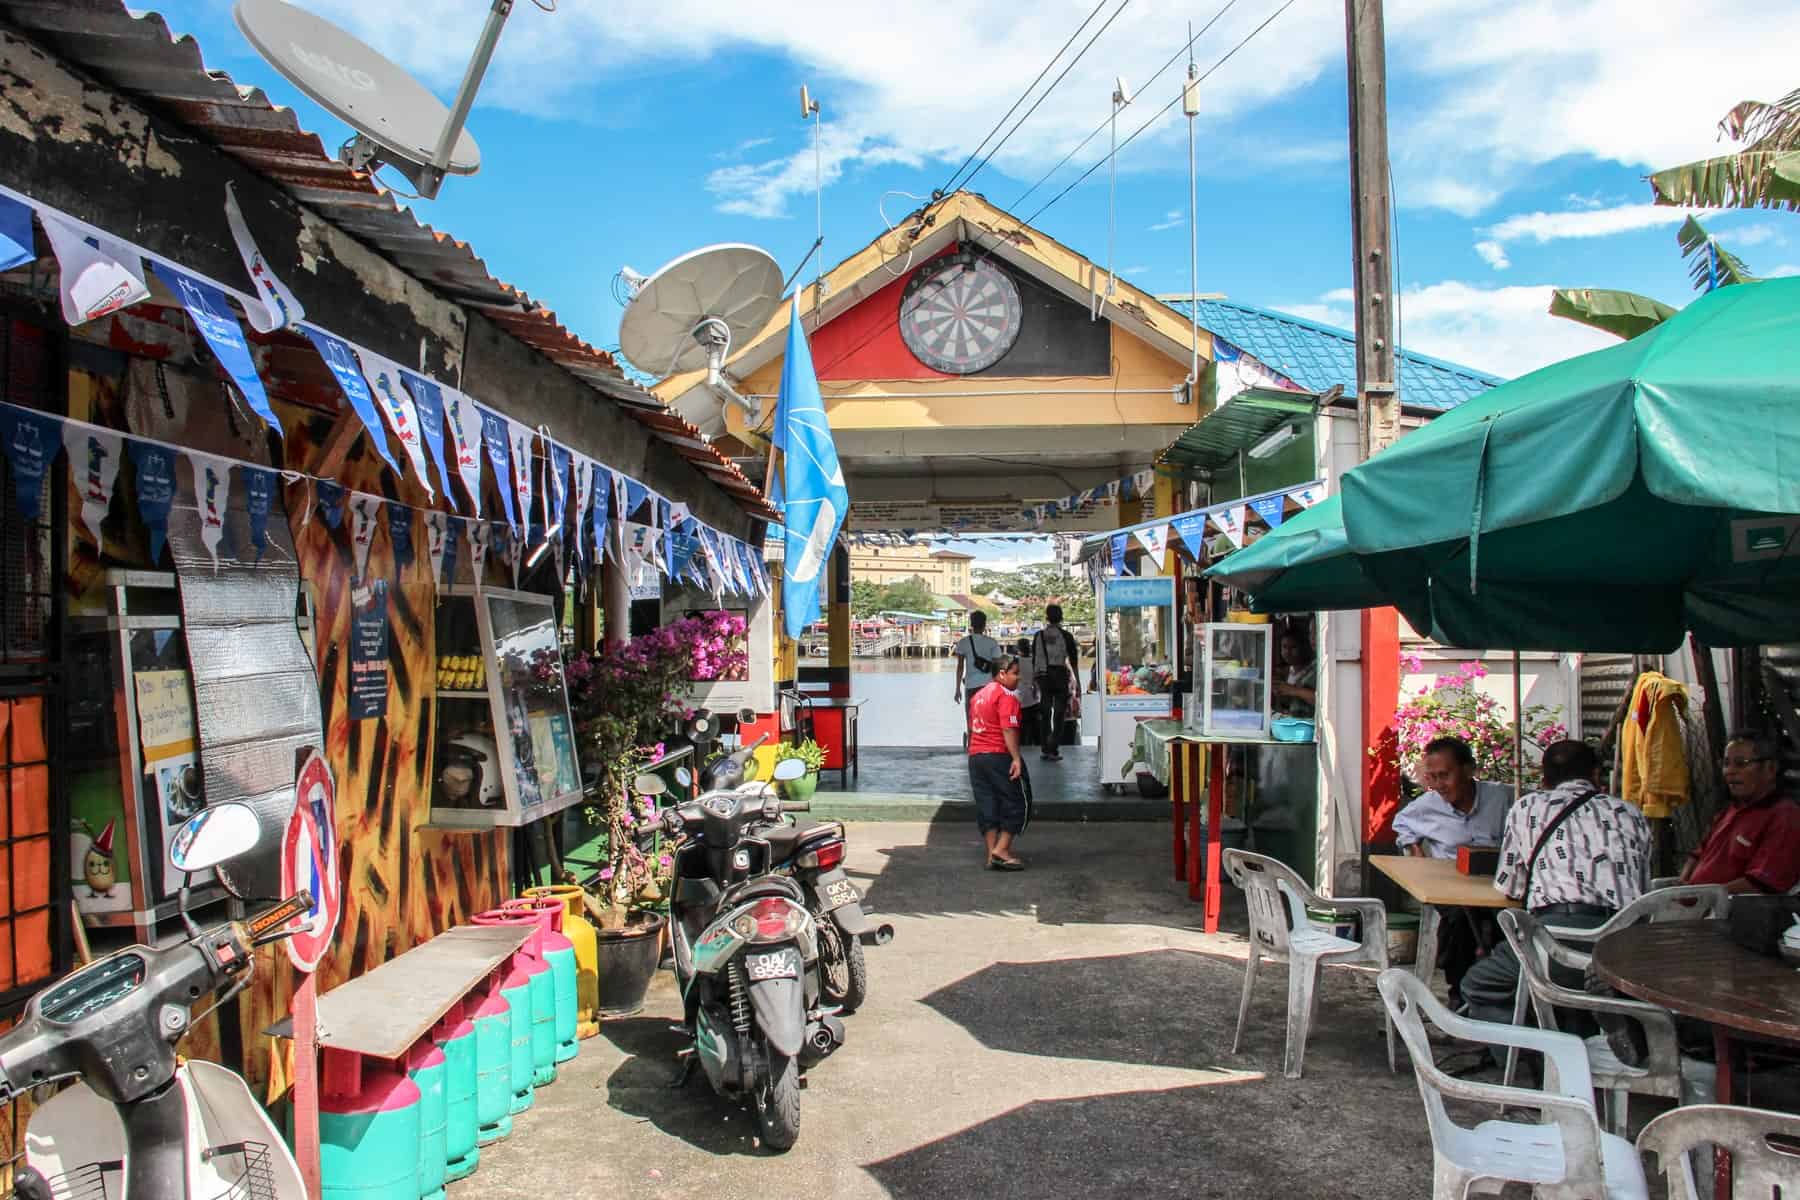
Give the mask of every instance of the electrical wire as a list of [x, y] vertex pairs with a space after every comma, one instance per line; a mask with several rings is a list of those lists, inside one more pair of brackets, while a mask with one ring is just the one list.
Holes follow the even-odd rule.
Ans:
[[[1236, 4], [1237, 0], [1228, 0], [1199, 31], [1191, 35], [1186, 44], [1173, 55], [1155, 72], [1134, 90], [1134, 95], [1142, 95], [1171, 66], [1179, 60], [1184, 52], [1191, 56], [1193, 45]], [[1106, 129], [1112, 120], [1110, 116], [1101, 122], [1054, 166], [1034, 183], [1008, 207], [1014, 211], [1034, 192], [1065, 165], [1102, 131]]]
[[933, 194], [939, 196], [948, 195], [953, 191], [962, 172], [1026, 99], [1075, 40], [1106, 4], [1109, 0], [1099, 0], [1087, 16], [1040, 71], [1034, 79], [959, 166], [946, 183]]
[[1036, 110], [1125, 9], [1131, 0], [1123, 0], [1100, 28], [1082, 47], [1032, 105], [1019, 119], [1001, 140], [992, 148], [961, 185], [966, 187]]
[[[1219, 69], [1293, 4], [1296, 0], [1286, 0], [1282, 4], [1196, 80], [1196, 84], [1203, 82]], [[1030, 226], [1045, 211], [1059, 201], [1088, 178], [1114, 155], [1109, 154], [1093, 164], [1081, 175], [1020, 223]], [[1182, 95], [1179, 91], [1172, 99], [1142, 124], [1117, 147], [1122, 150], [1181, 101]]]

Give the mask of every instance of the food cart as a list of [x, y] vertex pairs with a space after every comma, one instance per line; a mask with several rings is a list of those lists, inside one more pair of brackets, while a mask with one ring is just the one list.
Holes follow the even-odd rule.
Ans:
[[1099, 759], [1103, 786], [1109, 791], [1123, 790], [1124, 780], [1148, 769], [1137, 761], [1135, 746], [1139, 722], [1173, 717], [1175, 710], [1175, 683], [1179, 674], [1175, 632], [1175, 578], [1160, 577], [1115, 577], [1102, 580], [1097, 588], [1098, 663], [1101, 718], [1099, 725]]

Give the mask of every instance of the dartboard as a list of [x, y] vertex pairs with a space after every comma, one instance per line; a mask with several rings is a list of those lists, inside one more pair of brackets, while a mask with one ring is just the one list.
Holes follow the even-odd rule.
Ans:
[[921, 268], [908, 282], [901, 301], [900, 330], [907, 346], [921, 362], [939, 371], [961, 375], [981, 371], [995, 364], [1015, 344], [1021, 328], [1021, 303], [1017, 286], [1006, 272], [985, 258], [960, 256], [942, 258]]

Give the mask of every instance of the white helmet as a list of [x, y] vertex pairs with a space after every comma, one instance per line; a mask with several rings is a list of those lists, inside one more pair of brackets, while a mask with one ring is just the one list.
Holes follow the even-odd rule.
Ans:
[[[505, 802], [501, 776], [501, 762], [494, 739], [479, 733], [462, 733], [440, 746], [437, 783], [439, 802], [456, 807], [503, 807]], [[463, 771], [472, 772], [472, 778], [464, 785]]]

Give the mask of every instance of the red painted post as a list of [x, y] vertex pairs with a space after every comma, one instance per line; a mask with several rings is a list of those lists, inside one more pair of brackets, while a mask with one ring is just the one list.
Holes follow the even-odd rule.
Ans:
[[1188, 784], [1185, 763], [1186, 744], [1178, 740], [1170, 743], [1170, 792], [1172, 807], [1174, 877], [1177, 882], [1187, 879], [1186, 816], [1187, 801], [1186, 792]]
[[[1363, 683], [1362, 714], [1363, 746], [1382, 747], [1390, 738], [1399, 697], [1400, 679], [1398, 614], [1394, 608], [1364, 609], [1361, 614], [1362, 670]], [[1391, 823], [1400, 803], [1399, 777], [1376, 756], [1364, 754], [1362, 766], [1363, 804], [1361, 835], [1364, 844], [1382, 840], [1391, 829]]]
[[316, 975], [308, 972], [303, 974], [292, 1002], [295, 1062], [293, 1083], [295, 1156], [310, 1200], [321, 1200], [321, 1180], [319, 1134], [319, 1074], [316, 1003]]
[[1222, 906], [1222, 829], [1227, 747], [1223, 745], [1208, 745], [1207, 752], [1210, 769], [1207, 810], [1208, 820], [1206, 843], [1205, 916], [1204, 927], [1206, 933], [1217, 933]]

